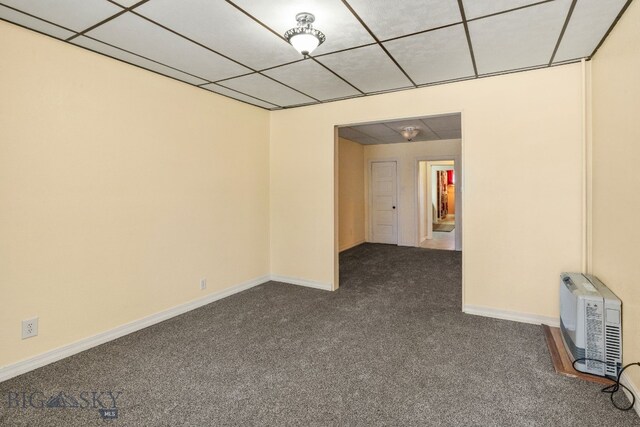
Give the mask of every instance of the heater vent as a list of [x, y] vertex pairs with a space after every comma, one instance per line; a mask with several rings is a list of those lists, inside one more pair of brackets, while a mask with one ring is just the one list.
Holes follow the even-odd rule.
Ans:
[[568, 352], [578, 371], [600, 376], [604, 376], [615, 379], [622, 366], [622, 303], [613, 292], [594, 276], [577, 273], [562, 273], [560, 280], [560, 319], [563, 341]]
[[619, 326], [607, 325], [605, 327], [605, 350], [606, 372], [608, 376], [617, 376], [618, 373], [621, 366], [621, 332]]

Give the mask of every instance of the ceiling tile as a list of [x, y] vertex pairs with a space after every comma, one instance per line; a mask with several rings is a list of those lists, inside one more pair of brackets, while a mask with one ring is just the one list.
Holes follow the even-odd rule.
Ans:
[[277, 106], [239, 93], [216, 84], [211, 83], [201, 87], [203, 88], [219, 94], [223, 95], [245, 102], [260, 106], [264, 108], [271, 109], [277, 108]]
[[361, 125], [356, 127], [356, 130], [366, 135], [383, 141], [388, 140], [394, 140], [398, 139], [399, 134], [391, 128], [380, 123], [378, 124]]
[[461, 131], [459, 130], [451, 130], [447, 131], [444, 131], [438, 132], [438, 136], [439, 135], [441, 139], [460, 139], [461, 137]]
[[463, 0], [466, 18], [471, 19], [505, 11], [516, 8], [529, 5], [539, 2], [543, 0], [491, 0], [489, 1], [485, 0]]
[[550, 59], [567, 16], [571, 0], [555, 0], [555, 1], [475, 21], [469, 22], [469, 29], [479, 74], [485, 74], [541, 65], [548, 63]]
[[82, 31], [99, 22], [121, 11], [121, 8], [105, 0], [2, 0], [3, 4], [14, 7], [19, 10], [33, 15], [75, 31]]
[[0, 5], [0, 18], [52, 36], [61, 39], [65, 39], [72, 36], [74, 33], [59, 27], [21, 13]]
[[127, 8], [132, 6], [141, 1], [142, 0], [112, 0], [116, 3], [117, 3], [122, 6]]
[[178, 2], [174, 0], [153, 0], [137, 8], [136, 12], [148, 17], [235, 60], [255, 69], [262, 69], [298, 60], [302, 57], [285, 41], [272, 33], [251, 19], [234, 7], [223, 1], [197, 0], [183, 0]]
[[388, 126], [399, 131], [403, 129], [405, 127], [414, 126], [412, 127], [424, 128], [424, 123], [422, 123], [420, 119], [409, 119], [405, 120], [400, 120], [388, 122], [384, 123]]
[[89, 49], [127, 62], [162, 74], [195, 85], [206, 83], [206, 81], [154, 62], [114, 47], [110, 46], [99, 41], [87, 37], [81, 36], [72, 40], [72, 43]]
[[[377, 45], [372, 45], [365, 47], [341, 52], [324, 56], [317, 57], [318, 60], [361, 90], [368, 93], [411, 86], [411, 83], [402, 72], [392, 61], [386, 53]], [[375, 69], [375, 74], [370, 71]]]
[[349, 96], [359, 95], [357, 91], [313, 60], [307, 60], [268, 70], [263, 73], [304, 93], [321, 100], [325, 100]]
[[428, 130], [425, 130], [425, 131], [418, 134], [414, 140], [415, 141], [417, 142], [422, 141], [436, 141], [441, 139], [439, 136], [432, 132]]
[[[438, 116], [434, 116], [421, 119], [414, 119], [391, 121], [379, 123], [352, 126], [339, 129], [339, 136], [366, 145], [376, 144], [405, 143], [407, 142], [400, 133], [403, 128], [411, 126], [417, 128], [419, 131], [418, 135], [413, 139], [414, 142], [450, 139], [459, 139], [461, 134], [461, 117], [459, 113]], [[438, 133], [434, 133], [434, 129], [438, 129]], [[426, 124], [433, 126], [433, 129]]]
[[219, 82], [221, 85], [264, 100], [279, 106], [286, 106], [310, 103], [316, 102], [314, 100], [264, 76], [257, 74], [253, 74]]
[[315, 18], [314, 27], [323, 32], [327, 38], [325, 42], [315, 50], [314, 55], [362, 45], [374, 42], [370, 35], [340, 0], [233, 0], [233, 2], [278, 33], [283, 34], [289, 29], [296, 26], [295, 15], [301, 12], [308, 12], [314, 14]]
[[421, 119], [422, 122], [432, 130], [437, 133], [448, 131], [459, 130], [461, 129], [461, 114], [452, 114], [448, 115], [434, 116]]
[[366, 136], [365, 135], [350, 127], [341, 127], [343, 128], [339, 128], [339, 136], [346, 139], [357, 142], [359, 139], [366, 138]]
[[[256, 97], [254, 104], [269, 108], [309, 105], [321, 100], [345, 99], [366, 94], [384, 93], [412, 87], [411, 80], [419, 85], [459, 80], [475, 76], [467, 39], [460, 18], [459, 3], [464, 5], [479, 75], [486, 75], [547, 66], [572, 3], [576, 5], [554, 59], [558, 63], [590, 56], [625, 4], [627, 0], [405, 0], [393, 3], [385, 0], [151, 0], [129, 13], [122, 9], [138, 4], [140, 0], [0, 0], [0, 18], [64, 40], [106, 19], [116, 17], [75, 39], [71, 43], [194, 85], [218, 81], [220, 86], [208, 85], [207, 89], [247, 102]], [[279, 36], [295, 25], [295, 14], [305, 11], [316, 14], [315, 26], [327, 35], [327, 41], [314, 52], [315, 59], [305, 60]], [[384, 43], [392, 58], [386, 54], [349, 9], [349, 5]], [[438, 128], [434, 123], [434, 134], [459, 135], [459, 128]], [[240, 95], [229, 88], [246, 93]]]
[[553, 62], [558, 62], [585, 57], [589, 57], [617, 16], [626, 3], [626, 0], [582, 0], [577, 2], [559, 48]]
[[455, 79], [474, 75], [473, 68], [465, 32], [462, 25], [454, 26], [417, 35], [399, 39], [384, 43], [385, 46], [408, 74], [418, 84], [423, 84]]
[[130, 13], [126, 13], [121, 16], [102, 25], [91, 31], [87, 35], [137, 54], [211, 81], [248, 73], [250, 70], [208, 50], [190, 42], [151, 23], [144, 19]]
[[349, 0], [349, 3], [366, 24], [380, 40], [384, 40], [455, 23], [462, 22], [460, 11], [457, 0], [408, 0], [396, 1], [391, 4], [388, 0]]

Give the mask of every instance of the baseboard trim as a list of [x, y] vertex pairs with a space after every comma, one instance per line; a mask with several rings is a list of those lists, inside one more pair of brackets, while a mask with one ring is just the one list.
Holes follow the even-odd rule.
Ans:
[[[621, 384], [622, 384], [630, 389], [632, 393], [636, 396], [636, 400], [634, 405], [634, 409], [638, 416], [640, 416], [640, 392], [638, 388], [629, 378], [629, 376], [624, 372], [620, 379]], [[630, 402], [632, 399], [627, 390], [623, 388], [624, 391], [628, 398]], [[631, 369], [633, 368], [628, 368]]]
[[9, 379], [97, 346], [145, 328], [216, 301], [251, 288], [269, 281], [271, 276], [265, 275], [227, 288], [149, 316], [128, 323], [98, 334], [24, 360], [10, 365], [5, 366], [0, 368], [0, 383]]
[[355, 243], [351, 244], [339, 249], [339, 253], [340, 253], [365, 243], [365, 240], [362, 240]]
[[468, 314], [499, 319], [539, 325], [542, 324], [548, 325], [554, 327], [559, 327], [559, 319], [557, 318], [532, 314], [492, 308], [483, 306], [465, 305], [463, 308], [463, 312]]
[[276, 275], [271, 275], [271, 280], [273, 281], [280, 282], [317, 289], [328, 291], [332, 291], [334, 289], [330, 283], [325, 283], [296, 278], [286, 276]]

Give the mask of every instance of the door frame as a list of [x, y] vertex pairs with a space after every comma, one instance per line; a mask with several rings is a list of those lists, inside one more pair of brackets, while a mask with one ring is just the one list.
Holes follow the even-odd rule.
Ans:
[[[419, 206], [420, 198], [420, 187], [419, 164], [423, 161], [427, 162], [448, 161], [453, 161], [456, 185], [455, 199], [456, 203], [455, 222], [456, 235], [455, 238], [455, 251], [462, 251], [463, 243], [463, 234], [462, 230], [463, 226], [463, 206], [462, 202], [463, 186], [463, 169], [461, 159], [462, 155], [434, 155], [430, 156], [421, 156], [415, 157], [414, 161], [415, 213], [414, 217], [415, 225], [415, 246], [420, 248], [420, 210]], [[431, 177], [427, 176], [427, 182], [431, 184]], [[431, 201], [427, 200], [429, 207]], [[431, 190], [427, 189], [429, 195]], [[427, 223], [427, 228], [430, 226]]]
[[[426, 111], [421, 114], [378, 117], [374, 119], [349, 122], [335, 123], [333, 129], [334, 149], [333, 162], [334, 182], [333, 191], [334, 201], [333, 212], [334, 236], [333, 253], [334, 281], [332, 289], [336, 291], [339, 287], [339, 245], [338, 241], [339, 219], [339, 211], [338, 207], [339, 193], [338, 171], [339, 165], [338, 159], [339, 145], [339, 128], [358, 125], [371, 124], [399, 120], [421, 119], [427, 117], [434, 117], [451, 114], [460, 113], [461, 117], [461, 153], [458, 159], [460, 170], [460, 174], [455, 181], [460, 183], [460, 193], [461, 197], [456, 201], [456, 209], [463, 209], [466, 205], [466, 197], [465, 193], [466, 181], [466, 175], [464, 175], [464, 160], [466, 156], [466, 112], [464, 108], [458, 108], [446, 111]], [[465, 311], [467, 270], [466, 265], [467, 259], [466, 252], [464, 248], [466, 239], [463, 238], [461, 243], [462, 253], [462, 292], [460, 304], [461, 313]], [[458, 230], [464, 238], [464, 231], [462, 228]], [[417, 161], [413, 164], [417, 175]], [[365, 220], [368, 221], [368, 212], [365, 212]], [[365, 232], [368, 238], [368, 227], [366, 227]], [[365, 185], [368, 186], [368, 181], [365, 176]], [[399, 174], [400, 164], [398, 164], [397, 174]], [[368, 210], [367, 202], [364, 209]], [[365, 170], [366, 175], [369, 170]], [[417, 189], [415, 195], [417, 198]]]
[[366, 165], [365, 172], [365, 184], [367, 187], [365, 192], [367, 195], [367, 203], [365, 203], [365, 218], [367, 222], [365, 238], [366, 242], [372, 242], [373, 231], [372, 222], [372, 210], [371, 206], [373, 197], [372, 192], [371, 180], [372, 178], [372, 163], [392, 162], [396, 162], [396, 213], [395, 218], [397, 234], [396, 235], [396, 245], [400, 245], [401, 213], [400, 181], [399, 179], [401, 166], [399, 157], [382, 157], [380, 158], [365, 158]]

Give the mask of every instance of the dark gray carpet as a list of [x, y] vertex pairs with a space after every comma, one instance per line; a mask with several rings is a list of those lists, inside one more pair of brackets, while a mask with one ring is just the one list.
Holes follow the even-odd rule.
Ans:
[[[15, 426], [125, 425], [129, 426], [300, 425], [376, 425], [551, 426], [640, 425], [634, 412], [617, 412], [596, 385], [554, 374], [540, 327], [461, 314], [461, 254], [456, 252], [366, 244], [341, 254], [341, 289], [334, 293], [278, 283], [265, 284], [19, 377], [1, 384], [0, 424]], [[117, 391], [118, 420], [102, 421], [96, 408], [7, 408], [7, 392], [42, 391], [47, 397], [64, 392], [70, 395], [62, 402], [71, 406], [82, 391]], [[108, 395], [97, 396], [102, 405], [111, 406]], [[78, 405], [87, 405], [78, 397]]]

